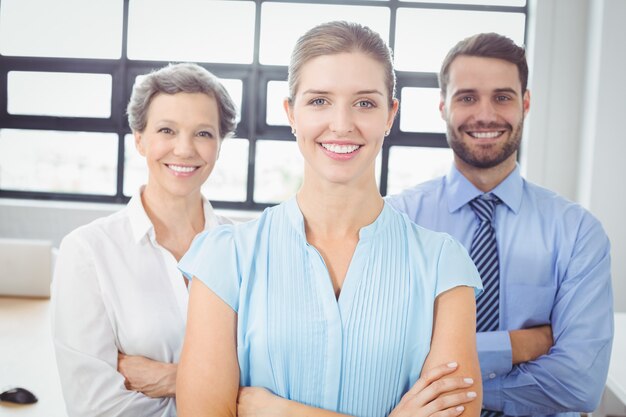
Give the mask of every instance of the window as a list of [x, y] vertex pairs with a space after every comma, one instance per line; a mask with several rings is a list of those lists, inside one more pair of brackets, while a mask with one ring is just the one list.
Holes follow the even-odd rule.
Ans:
[[436, 73], [447, 50], [460, 39], [478, 32], [496, 31], [524, 44], [527, 9], [526, 0], [443, 0], [413, 1], [385, 0], [321, 0], [306, 2], [299, 0], [240, 0], [218, 1], [186, 0], [66, 0], [57, 3], [46, 0], [1, 0], [0, 5], [0, 197], [115, 202], [124, 203], [147, 178], [145, 162], [137, 152], [124, 114], [136, 77], [172, 62], [195, 61], [220, 77], [241, 111], [236, 137], [225, 140], [218, 162], [203, 190], [216, 207], [255, 210], [280, 202], [296, 192], [302, 181], [302, 160], [284, 114], [281, 101], [287, 94], [287, 62], [296, 39], [310, 27], [328, 20], [354, 20], [376, 29], [393, 49], [398, 78], [397, 93], [401, 103], [399, 115], [377, 161], [377, 179], [382, 194], [393, 193], [446, 172], [453, 158], [445, 140], [445, 126], [437, 111], [439, 96]]

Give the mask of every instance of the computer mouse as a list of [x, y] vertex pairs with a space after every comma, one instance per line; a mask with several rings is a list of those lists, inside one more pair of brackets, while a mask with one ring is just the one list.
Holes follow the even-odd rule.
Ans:
[[6, 391], [0, 394], [0, 401], [10, 402], [18, 404], [29, 404], [36, 403], [38, 400], [36, 396], [32, 393], [26, 389], [18, 387], [11, 389]]

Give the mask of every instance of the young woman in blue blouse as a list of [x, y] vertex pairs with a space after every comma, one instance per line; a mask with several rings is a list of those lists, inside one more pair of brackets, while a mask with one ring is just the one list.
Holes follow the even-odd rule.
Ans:
[[305, 163], [303, 185], [295, 197], [264, 212], [257, 220], [234, 226], [224, 226], [198, 238], [178, 266], [192, 280], [187, 329], [177, 380], [177, 404], [180, 416], [321, 415], [390, 416], [478, 416], [480, 407], [481, 383], [475, 344], [475, 290], [481, 286], [477, 271], [463, 247], [447, 235], [422, 229], [383, 201], [375, 182], [375, 159], [398, 111], [390, 50], [378, 34], [356, 23], [332, 22], [316, 26], [300, 38], [293, 52], [289, 69], [290, 96], [283, 103]]

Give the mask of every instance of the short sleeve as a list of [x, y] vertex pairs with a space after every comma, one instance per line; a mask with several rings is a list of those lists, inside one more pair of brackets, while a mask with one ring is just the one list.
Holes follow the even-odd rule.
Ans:
[[437, 267], [437, 275], [436, 296], [452, 288], [459, 286], [465, 286], [474, 287], [476, 297], [482, 292], [482, 282], [478, 272], [466, 249], [457, 241], [449, 237], [444, 240], [442, 245]]
[[187, 252], [180, 261], [178, 265], [179, 270], [190, 280], [195, 277], [201, 281], [237, 313], [239, 305], [239, 293], [241, 278], [239, 271], [233, 225], [222, 225], [198, 235]]

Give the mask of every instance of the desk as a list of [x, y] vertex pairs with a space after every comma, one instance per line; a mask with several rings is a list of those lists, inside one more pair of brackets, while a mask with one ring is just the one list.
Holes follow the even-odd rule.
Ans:
[[626, 416], [626, 313], [615, 313], [615, 320], [614, 327], [615, 331], [610, 364], [605, 391], [603, 395], [602, 400], [597, 410], [593, 412], [593, 417], [603, 417], [607, 415]]
[[56, 367], [56, 363], [51, 336], [49, 309], [50, 301], [46, 299], [35, 299], [0, 297], [0, 392], [13, 387], [18, 386], [28, 389], [38, 397], [38, 402], [31, 405], [14, 405], [4, 402], [0, 402], [0, 416], [15, 417], [33, 416], [42, 417], [67, 417]]

